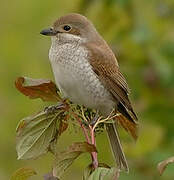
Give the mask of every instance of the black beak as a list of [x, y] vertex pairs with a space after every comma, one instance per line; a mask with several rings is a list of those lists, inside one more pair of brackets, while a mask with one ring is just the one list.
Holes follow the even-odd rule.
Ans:
[[49, 29], [45, 29], [40, 32], [40, 34], [48, 36], [55, 36], [58, 32], [54, 30], [52, 29], [54, 28], [47, 28]]

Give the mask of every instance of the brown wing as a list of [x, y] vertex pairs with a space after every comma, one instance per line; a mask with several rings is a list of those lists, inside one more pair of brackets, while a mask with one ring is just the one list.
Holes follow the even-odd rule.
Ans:
[[[134, 112], [129, 99], [128, 97], [129, 91], [130, 91], [127, 83], [124, 77], [120, 71], [119, 68], [117, 61], [113, 53], [107, 45], [105, 44], [101, 47], [91, 43], [86, 45], [89, 51], [89, 55], [90, 63], [93, 68], [94, 71], [98, 76], [101, 81], [109, 90], [115, 99], [116, 98], [119, 102], [118, 107], [118, 111], [124, 115], [127, 118], [132, 121], [136, 122], [137, 120], [136, 114]], [[104, 49], [107, 51], [103, 52], [103, 50]], [[108, 51], [107, 52], [107, 53], [104, 52]]]

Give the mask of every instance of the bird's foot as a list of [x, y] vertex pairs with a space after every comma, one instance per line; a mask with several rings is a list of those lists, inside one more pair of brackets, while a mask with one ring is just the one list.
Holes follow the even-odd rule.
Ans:
[[99, 111], [97, 110], [95, 115], [92, 120], [91, 119], [90, 125], [93, 126], [95, 125], [99, 117]]
[[60, 103], [56, 105], [50, 105], [52, 106], [45, 107], [44, 112], [46, 112], [48, 114], [53, 114], [57, 112], [57, 110], [62, 109], [60, 108], [65, 108], [65, 104], [64, 103]]

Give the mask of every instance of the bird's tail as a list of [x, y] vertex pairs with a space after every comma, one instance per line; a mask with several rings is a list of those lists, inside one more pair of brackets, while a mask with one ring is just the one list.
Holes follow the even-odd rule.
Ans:
[[122, 149], [121, 143], [119, 137], [118, 131], [117, 129], [117, 125], [115, 123], [111, 124], [113, 123], [110, 123], [106, 124], [106, 129], [110, 143], [112, 150], [114, 156], [119, 169], [125, 169], [128, 173], [129, 171], [129, 169], [127, 161], [124, 153]]

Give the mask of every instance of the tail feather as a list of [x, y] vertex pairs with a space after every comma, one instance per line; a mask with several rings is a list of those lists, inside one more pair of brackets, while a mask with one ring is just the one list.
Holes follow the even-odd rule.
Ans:
[[106, 128], [108, 136], [112, 150], [113, 154], [119, 169], [125, 169], [128, 173], [129, 171], [129, 169], [127, 161], [124, 153], [122, 149], [121, 143], [119, 137], [119, 133], [118, 135], [116, 124], [106, 124]]
[[120, 102], [117, 107], [117, 109], [124, 117], [125, 115], [125, 119], [126, 118], [134, 123], [137, 123], [138, 119], [134, 111], [132, 110], [134, 109], [126, 110], [126, 109]]

